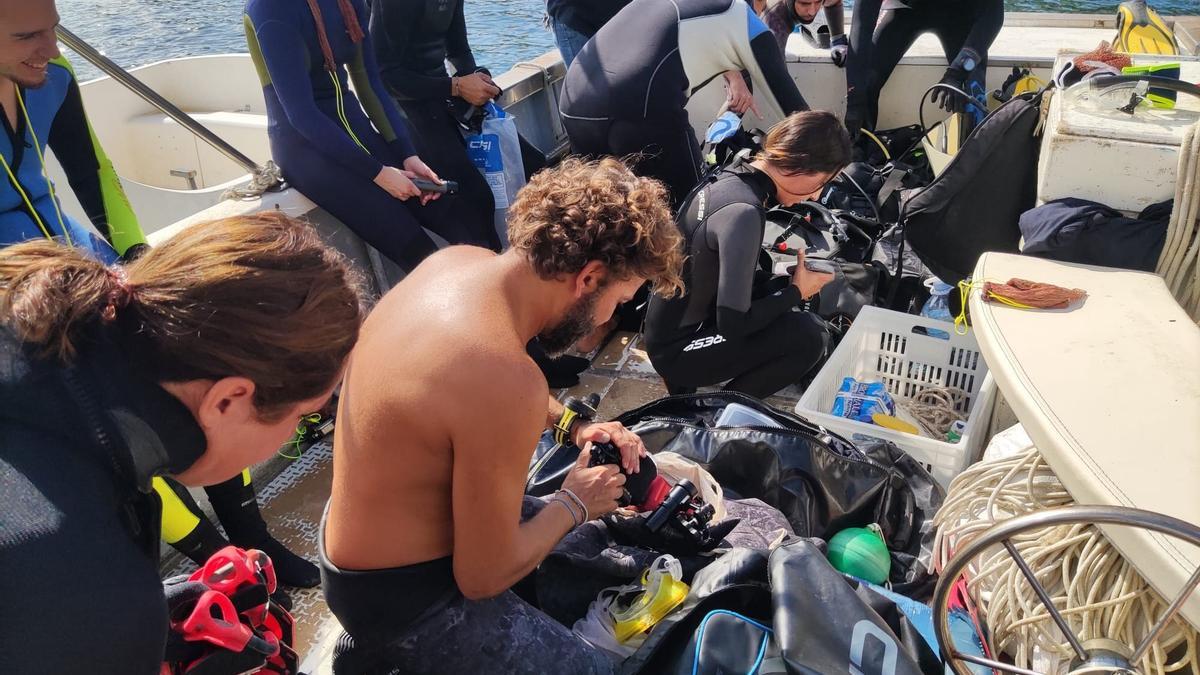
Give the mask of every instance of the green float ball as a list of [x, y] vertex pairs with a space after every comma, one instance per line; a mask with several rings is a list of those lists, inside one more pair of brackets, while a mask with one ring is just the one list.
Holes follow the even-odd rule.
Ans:
[[863, 528], [849, 528], [839, 532], [831, 538], [828, 544], [828, 561], [839, 571], [878, 585], [888, 580], [891, 562], [890, 555], [883, 540], [873, 531]]

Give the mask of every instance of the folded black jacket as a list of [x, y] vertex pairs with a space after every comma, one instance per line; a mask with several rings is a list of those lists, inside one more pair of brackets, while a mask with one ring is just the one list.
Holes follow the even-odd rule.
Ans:
[[1076, 198], [1062, 198], [1025, 212], [1020, 216], [1019, 225], [1024, 241], [1023, 253], [1055, 260], [1154, 272], [1164, 243], [1173, 200], [1152, 204], [1142, 211], [1136, 219], [1123, 216], [1119, 211], [1098, 203]]

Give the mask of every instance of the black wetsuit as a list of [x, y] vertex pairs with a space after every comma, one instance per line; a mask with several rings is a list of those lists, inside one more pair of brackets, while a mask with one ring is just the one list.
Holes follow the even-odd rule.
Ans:
[[649, 359], [673, 393], [729, 381], [726, 388], [762, 398], [800, 380], [821, 358], [828, 338], [822, 322], [810, 313], [795, 311], [802, 299], [798, 289], [789, 283], [783, 290], [755, 300], [754, 285], [766, 220], [764, 204], [774, 187], [769, 177], [750, 167], [724, 172], [682, 206], [677, 220], [686, 241], [687, 260], [684, 267], [685, 296], [669, 299], [653, 295], [646, 316], [645, 337]]
[[451, 94], [451, 79], [445, 64], [448, 60], [457, 76], [467, 75], [477, 71], [477, 66], [468, 42], [462, 0], [372, 0], [370, 30], [384, 82], [407, 118], [415, 133], [414, 140], [421, 157], [440, 177], [459, 182], [459, 199], [468, 206], [464, 215], [472, 219], [471, 228], [493, 229], [495, 202], [491, 189], [469, 157], [458, 124], [449, 113], [446, 103]]
[[685, 106], [692, 93], [727, 70], [748, 71], [763, 112], [782, 116], [808, 107], [791, 78], [774, 36], [743, 0], [635, 0], [596, 33], [574, 60], [564, 80], [560, 111], [574, 151], [581, 154], [621, 156], [645, 152], [646, 157], [635, 163], [635, 171], [665, 181], [677, 204], [699, 181], [701, 158], [695, 134], [689, 123]]
[[[847, 113], [848, 126], [859, 125], [873, 129], [878, 117], [878, 99], [894, 68], [916, 39], [925, 32], [933, 32], [941, 42], [948, 64], [969, 65], [965, 85], [969, 94], [984, 98], [988, 49], [1003, 25], [1004, 15], [1003, 0], [861, 0], [854, 3], [847, 73], [848, 92]], [[985, 112], [977, 107], [970, 111], [978, 118]]]
[[205, 450], [205, 436], [186, 407], [157, 384], [139, 377], [140, 369], [120, 348], [95, 341], [86, 343], [71, 369], [32, 358], [4, 327], [0, 330], [0, 673], [80, 673], [126, 675], [153, 675], [159, 672], [168, 629], [167, 608], [158, 572], [158, 503], [148, 491], [151, 474], [176, 473], [190, 466]]

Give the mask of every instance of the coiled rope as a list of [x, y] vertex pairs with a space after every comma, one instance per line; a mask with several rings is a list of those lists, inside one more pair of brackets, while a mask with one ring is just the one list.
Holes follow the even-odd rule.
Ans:
[[1200, 235], [1198, 221], [1200, 217], [1200, 121], [1185, 131], [1180, 147], [1176, 189], [1173, 208], [1164, 244], [1156, 270], [1164, 279], [1170, 291], [1193, 320], [1200, 322]]
[[[1168, 604], [1092, 524], [1072, 524], [1025, 533], [1011, 539], [1080, 641], [1105, 637], [1132, 646], [1139, 643], [1165, 611]], [[933, 520], [937, 530], [934, 546], [934, 568], [941, 570], [952, 555], [997, 522], [1020, 515], [1076, 503], [1037, 450], [999, 460], [985, 460], [970, 467], [952, 481], [945, 502]], [[969, 594], [978, 603], [990, 631], [992, 653], [1006, 653], [1016, 667], [1059, 673], [1074, 654], [1017, 566], [1001, 547], [995, 547], [967, 568]], [[1141, 673], [1166, 673], [1182, 671], [1200, 673], [1200, 652], [1197, 648], [1197, 632], [1177, 615], [1137, 665]]]

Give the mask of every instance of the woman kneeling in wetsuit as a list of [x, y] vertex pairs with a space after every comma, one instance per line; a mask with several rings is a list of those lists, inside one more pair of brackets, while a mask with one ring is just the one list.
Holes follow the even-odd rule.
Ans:
[[701, 153], [685, 107], [691, 94], [722, 73], [746, 70], [759, 95], [763, 111], [777, 119], [808, 107], [788, 72], [783, 56], [770, 31], [743, 0], [634, 0], [596, 33], [572, 62], [563, 83], [561, 114], [574, 152], [581, 154], [622, 156], [643, 153], [634, 166], [637, 173], [666, 182], [676, 206], [700, 179]]
[[[160, 672], [168, 630], [168, 610], [157, 568], [159, 545], [158, 505], [149, 483], [154, 475], [170, 475], [187, 486], [219, 484], [274, 453], [294, 431], [297, 418], [328, 401], [356, 338], [364, 310], [355, 275], [341, 256], [323, 244], [312, 228], [273, 211], [191, 227], [124, 267], [106, 267], [80, 251], [47, 241], [26, 242], [0, 251], [0, 481], [0, 626], [0, 671], [12, 673], [76, 673], [150, 675]], [[64, 642], [64, 623], [80, 627]]]
[[[438, 176], [419, 158], [405, 122], [382, 82], [370, 39], [362, 29], [368, 15], [362, 0], [314, 0], [308, 3], [248, 0], [244, 20], [249, 45], [263, 88], [269, 121], [268, 132], [272, 154], [287, 181], [406, 271], [410, 271], [438, 247], [422, 227], [432, 230], [452, 244], [474, 244], [496, 249], [498, 241], [489, 221], [473, 229], [463, 210], [469, 206], [456, 197], [437, 198], [436, 193], [422, 192], [413, 184], [414, 177], [438, 182]], [[356, 88], [349, 90], [347, 69]]]
[[674, 298], [652, 297], [647, 312], [645, 334], [649, 358], [673, 394], [728, 381], [725, 388], [764, 398], [799, 380], [821, 359], [828, 336], [820, 318], [796, 309], [802, 300], [815, 295], [833, 276], [806, 270], [802, 255], [790, 285], [782, 291], [759, 299], [752, 299], [753, 285], [764, 234], [768, 201], [788, 206], [817, 196], [825, 185], [850, 159], [850, 140], [840, 121], [829, 112], [795, 112], [770, 130], [759, 154], [750, 164], [726, 170], [698, 189], [681, 207], [676, 220], [685, 238], [687, 257], [683, 275], [687, 294]]

